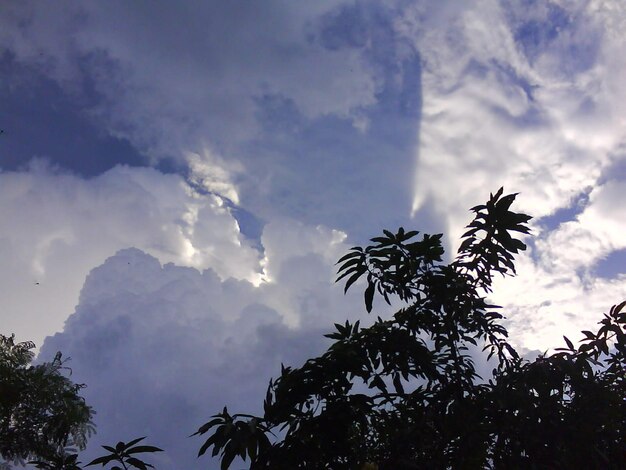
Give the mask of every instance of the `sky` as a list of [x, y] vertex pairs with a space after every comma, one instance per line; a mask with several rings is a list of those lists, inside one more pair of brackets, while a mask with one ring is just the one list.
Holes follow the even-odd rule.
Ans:
[[[581, 329], [592, 329], [611, 305], [626, 299], [626, 4], [618, 0], [477, 0], [472, 2], [403, 0], [237, 1], [0, 2], [0, 332], [37, 343], [41, 360], [50, 360], [58, 349], [71, 358], [72, 380], [88, 385], [83, 394], [96, 411], [97, 430], [82, 460], [94, 458], [100, 445], [141, 436], [167, 450], [150, 460], [160, 469], [204, 469], [211, 460], [194, 458], [202, 440], [187, 437], [225, 405], [242, 412], [259, 412], [269, 378], [280, 373], [280, 362], [296, 366], [329, 345], [323, 336], [335, 322], [366, 317], [358, 290], [345, 295], [335, 282], [336, 260], [352, 246], [397, 226], [442, 234], [452, 257], [472, 208], [501, 187], [519, 194], [515, 208], [534, 216], [529, 248], [517, 261], [518, 277], [497, 280], [490, 300], [502, 305], [512, 342], [523, 351], [542, 351], [562, 345], [562, 334], [577, 340]], [[383, 304], [375, 304], [376, 314], [389, 315]]]

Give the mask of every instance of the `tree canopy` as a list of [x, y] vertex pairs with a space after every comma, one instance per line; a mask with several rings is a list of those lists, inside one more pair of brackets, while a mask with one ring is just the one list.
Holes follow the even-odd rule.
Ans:
[[[34, 343], [30, 342], [16, 343], [14, 335], [8, 337], [0, 334], [0, 456], [6, 461], [22, 464], [27, 461], [37, 468], [49, 470], [82, 470], [75, 450], [85, 450], [87, 439], [96, 431], [92, 421], [93, 411], [79, 394], [84, 385], [74, 383], [61, 372], [66, 368], [61, 353], [57, 353], [52, 361], [32, 366]], [[141, 443], [146, 437], [140, 437], [127, 442], [120, 441], [114, 446], [102, 446], [108, 453], [91, 461], [86, 467], [96, 465], [112, 465], [111, 470], [133, 469], [146, 470], [154, 466], [138, 458], [138, 454], [160, 452], [161, 448]], [[6, 462], [0, 464], [0, 468], [11, 468]]]
[[30, 342], [17, 343], [14, 336], [0, 336], [0, 456], [7, 461], [22, 462], [29, 459], [51, 460], [64, 453], [63, 448], [74, 446], [82, 450], [93, 429], [91, 421], [92, 411], [79, 394], [84, 385], [75, 384], [61, 372], [66, 369], [61, 353], [57, 353], [53, 360], [32, 366], [34, 344]]
[[[454, 261], [443, 263], [442, 235], [423, 235], [400, 228], [396, 233], [386, 231], [366, 248], [356, 247], [339, 260], [338, 280], [345, 280], [345, 291], [365, 279], [364, 303], [367, 311], [372, 312], [376, 295], [390, 304], [400, 301], [403, 306], [387, 319], [379, 317], [370, 327], [360, 327], [360, 322], [336, 324], [336, 331], [326, 335], [334, 341], [325, 353], [296, 368], [283, 366], [279, 377], [269, 383], [261, 416], [228, 413], [227, 407], [198, 429], [195, 435], [209, 434], [198, 453], [203, 456], [210, 448], [226, 470], [237, 457], [250, 461], [250, 469], [374, 470], [518, 468], [591, 469], [626, 468], [626, 301], [612, 307], [602, 320], [597, 332], [583, 331], [584, 338], [577, 347], [564, 336], [565, 346], [531, 361], [522, 358], [510, 344], [499, 308], [488, 301], [494, 275], [515, 275], [514, 256], [527, 247], [515, 234], [528, 234], [530, 216], [510, 210], [516, 194], [503, 195], [502, 188], [484, 204], [471, 209], [475, 217], [468, 227]], [[474, 363], [482, 350], [493, 363], [492, 377], [480, 378]]]
[[[515, 275], [514, 256], [527, 248], [521, 238], [528, 233], [530, 216], [510, 210], [517, 194], [504, 195], [501, 188], [483, 205], [476, 206], [455, 258], [449, 264], [443, 261], [442, 235], [421, 235], [416, 231], [385, 231], [367, 247], [354, 247], [338, 261], [338, 281], [345, 282], [344, 291], [363, 285], [365, 310], [369, 313], [383, 304], [376, 297], [394, 307], [395, 313], [379, 316], [362, 328], [360, 321], [335, 324], [335, 331], [326, 335], [332, 342], [327, 351], [297, 367], [281, 367], [280, 377], [270, 381], [260, 416], [230, 413], [226, 407], [192, 435], [205, 436], [197, 455], [210, 451], [221, 460], [221, 470], [227, 470], [237, 458], [247, 461], [251, 470], [325, 470], [500, 469], [626, 469], [626, 301], [613, 306], [603, 317], [596, 331], [586, 330], [577, 345], [564, 336], [564, 346], [531, 360], [522, 357], [509, 342], [499, 307], [487, 301], [495, 275]], [[92, 411], [79, 394], [81, 387], [61, 372], [67, 368], [59, 352], [51, 362], [32, 365], [34, 344], [0, 335], [0, 457], [16, 463], [29, 459], [38, 469], [81, 470], [75, 448], [83, 449], [92, 429]], [[86, 464], [118, 470], [154, 468], [138, 455], [162, 451], [138, 438], [103, 447], [108, 452]], [[494, 369], [487, 378], [477, 375], [476, 361], [486, 361]]]

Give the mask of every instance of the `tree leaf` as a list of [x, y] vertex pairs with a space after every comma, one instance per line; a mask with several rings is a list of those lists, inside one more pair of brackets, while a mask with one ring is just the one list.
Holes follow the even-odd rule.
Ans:
[[159, 448], [158, 447], [146, 445], [141, 445], [143, 446], [137, 446], [130, 449], [126, 451], [127, 454], [142, 453], [151, 452], [149, 453], [156, 452], [160, 452], [164, 450]]
[[373, 282], [370, 282], [367, 287], [365, 291], [364, 295], [366, 310], [370, 314], [372, 310], [373, 299], [375, 290], [375, 286]]
[[102, 456], [95, 459], [88, 463], [86, 466], [90, 466], [95, 465], [102, 464], [103, 466], [110, 462], [117, 459], [115, 455], [108, 455], [106, 456]]
[[350, 286], [356, 282], [367, 270], [365, 267], [361, 267], [363, 268], [360, 268], [348, 279], [344, 288], [344, 292], [345, 294], [350, 287]]

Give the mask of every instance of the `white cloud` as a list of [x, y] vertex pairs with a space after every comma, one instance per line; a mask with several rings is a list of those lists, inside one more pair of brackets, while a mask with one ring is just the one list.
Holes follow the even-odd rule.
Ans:
[[[332, 322], [358, 318], [363, 319], [362, 292], [355, 288], [344, 297], [340, 286], [333, 286], [334, 260], [348, 249], [342, 233], [322, 227], [308, 227], [296, 221], [284, 219], [269, 223], [263, 234], [267, 274], [271, 281], [255, 286], [246, 280], [222, 279], [211, 269], [203, 271], [161, 262], [137, 249], [123, 250], [91, 271], [82, 290], [79, 304], [61, 332], [47, 339], [40, 358], [45, 359], [59, 349], [72, 358], [73, 380], [86, 383], [85, 397], [97, 411], [98, 432], [83, 457], [85, 461], [98, 454], [99, 445], [148, 434], [150, 442], [167, 450], [151, 460], [161, 469], [204, 468], [210, 459], [194, 459], [203, 439], [186, 437], [226, 404], [231, 411], [259, 413], [268, 379], [279, 373], [279, 364], [299, 365], [305, 359], [322, 351], [327, 343], [321, 335], [330, 330]], [[577, 277], [557, 277], [528, 257], [520, 259], [517, 283], [497, 283], [495, 292], [502, 295], [506, 313], [511, 314], [510, 326], [515, 342], [528, 349], [544, 349], [547, 340], [554, 344], [554, 330], [576, 339], [578, 329], [588, 328], [606, 305], [608, 290], [626, 295], [626, 282], [598, 280], [590, 289]], [[621, 187], [590, 196], [590, 203], [580, 217], [591, 231], [597, 229], [594, 217], [601, 217], [607, 203]], [[583, 308], [593, 312], [594, 316], [575, 315]], [[488, 370], [480, 359], [476, 367], [484, 373]], [[568, 275], [569, 268], [558, 273]], [[586, 294], [581, 302], [580, 290]]]
[[[451, 238], [456, 241], [468, 219], [467, 208], [484, 200], [501, 185], [509, 192], [521, 192], [515, 207], [536, 217], [535, 234], [538, 238], [532, 257], [521, 258], [518, 279], [498, 281], [493, 298], [507, 307], [515, 342], [528, 348], [545, 349], [557, 343], [564, 330], [576, 338], [579, 328], [591, 328], [602, 312], [625, 295], [626, 281], [622, 276], [612, 280], [596, 279], [592, 269], [598, 260], [623, 247], [624, 215], [617, 203], [623, 182], [611, 181], [610, 168], [625, 155], [626, 131], [624, 116], [625, 83], [622, 79], [626, 61], [622, 52], [626, 41], [616, 25], [626, 20], [626, 11], [615, 2], [535, 2], [531, 7], [485, 0], [460, 9], [439, 8], [432, 23], [428, 10], [418, 7], [398, 23], [398, 28], [415, 40], [424, 58], [423, 111], [415, 189], [414, 211], [431, 202], [446, 221]], [[540, 219], [572, 205], [576, 199], [589, 192], [590, 203], [576, 219], [562, 224], [550, 234]]]
[[60, 329], [63, 322], [78, 300], [79, 290], [88, 271], [119, 249], [134, 246], [153, 254], [163, 262], [173, 262], [202, 269], [212, 267], [222, 278], [233, 277], [257, 282], [261, 277], [260, 254], [242, 238], [236, 221], [218, 197], [211, 195], [199, 195], [188, 186], [180, 176], [163, 174], [153, 169], [118, 167], [90, 180], [53, 170], [43, 162], [35, 161], [25, 172], [0, 172], [0, 213], [3, 223], [0, 233], [3, 267], [0, 271], [3, 329], [17, 334], [19, 338], [33, 340], [40, 345], [44, 336]]
[[242, 165], [235, 161], [226, 161], [214, 153], [207, 149], [200, 153], [187, 152], [187, 160], [190, 174], [189, 181], [198, 186], [204, 190], [227, 198], [235, 204], [239, 204], [239, 196], [237, 188], [234, 182], [234, 175], [243, 171]]
[[[538, 27], [554, 27], [546, 16], [536, 19], [538, 12], [510, 12], [492, 0], [452, 16], [438, 29], [429, 29], [427, 23], [421, 24], [427, 31], [417, 36], [424, 58], [424, 106], [414, 209], [418, 209], [429, 194], [435, 195], [435, 202], [457, 230], [463, 219], [460, 215], [467, 205], [482, 200], [488, 190], [504, 184], [510, 191], [523, 191], [521, 205], [536, 216], [545, 216], [569, 204], [574, 197], [597, 183], [603, 172], [616, 156], [612, 153], [624, 140], [626, 127], [619, 111], [626, 86], [614, 80], [626, 62], [617, 50], [623, 39], [602, 34], [604, 22], [581, 7], [573, 7], [568, 13], [571, 17], [552, 41], [542, 45], [539, 56], [533, 62], [525, 55], [520, 43], [524, 38], [515, 38], [515, 30], [525, 21], [544, 21]], [[590, 42], [586, 49], [575, 45], [576, 36]], [[587, 64], [562, 75], [574, 61]], [[508, 17], [523, 14], [527, 16], [513, 19]], [[572, 57], [572, 48], [581, 55]]]
[[90, 272], [82, 290], [79, 304], [62, 332], [46, 339], [40, 358], [44, 359], [58, 350], [71, 357], [72, 378], [89, 386], [84, 390], [87, 401], [97, 410], [98, 434], [92, 440], [83, 460], [94, 457], [100, 445], [147, 434], [152, 442], [169, 452], [155, 457], [157, 468], [204, 468], [210, 459], [195, 460], [202, 439], [186, 437], [226, 404], [232, 411], [259, 412], [269, 378], [280, 373], [280, 362], [297, 366], [307, 358], [322, 351], [327, 342], [322, 335], [332, 329], [332, 323], [354, 317], [362, 312], [362, 293], [355, 290], [345, 297], [341, 288], [333, 285], [334, 260], [330, 254], [347, 249], [333, 232], [320, 228], [311, 230], [286, 220], [264, 232], [263, 242], [270, 252], [280, 248], [280, 255], [271, 259], [276, 281], [255, 286], [244, 280], [222, 280], [211, 270], [200, 271], [171, 264], [161, 265], [158, 260], [136, 249], [123, 250]]
[[539, 263], [547, 269], [562, 273], [580, 271], [589, 271], [601, 260], [613, 252], [626, 248], [626, 211], [619, 202], [626, 188], [626, 181], [617, 181], [613, 180], [595, 188], [589, 195], [589, 201], [580, 214], [573, 220], [562, 223], [555, 231], [543, 233], [536, 243], [537, 250], [540, 255]]
[[[240, 5], [204, 3], [187, 9], [165, 2], [150, 6], [150, 15], [140, 3], [15, 3], [0, 15], [0, 46], [79, 96], [84, 79], [95, 89], [96, 103], [88, 113], [109, 132], [125, 137], [154, 160], [165, 157], [182, 158], [189, 167], [189, 181], [151, 169], [117, 167], [89, 181], [36, 162], [24, 171], [0, 173], [0, 238], [2, 318], [4, 327], [36, 342], [59, 327], [73, 309], [85, 276], [92, 270], [63, 332], [45, 342], [44, 355], [59, 349], [72, 357], [76, 380], [87, 382], [89, 401], [101, 412], [99, 440], [107, 442], [149, 434], [155, 443], [173, 451], [156, 466], [171, 469], [180, 460], [193, 469], [199, 441], [184, 438], [226, 402], [239, 409], [259, 405], [267, 380], [281, 360], [296, 363], [322, 349], [321, 329], [363, 310], [357, 290], [344, 299], [338, 286], [332, 287], [333, 263], [346, 249], [344, 232], [284, 217], [284, 213], [342, 223], [347, 216], [380, 224], [406, 219], [412, 141], [404, 133], [420, 124], [414, 210], [431, 202], [454, 241], [467, 219], [467, 209], [504, 184], [507, 191], [520, 191], [517, 208], [538, 217], [533, 255], [520, 258], [518, 278], [496, 281], [494, 300], [505, 306], [514, 342], [530, 350], [554, 346], [563, 332], [575, 340], [579, 329], [591, 327], [603, 310], [626, 296], [626, 278], [596, 279], [593, 268], [599, 260], [624, 246], [623, 182], [612, 180], [609, 168], [624, 157], [626, 101], [623, 25], [626, 15], [619, 2], [535, 2], [536, 8], [514, 8], [515, 4], [484, 0], [472, 3], [436, 2], [389, 6], [396, 13], [393, 48], [384, 35], [364, 34], [363, 46], [322, 48], [316, 27], [344, 1]], [[391, 82], [422, 83], [422, 122], [400, 113], [407, 88], [389, 86], [385, 91], [400, 96], [380, 105], [380, 116], [365, 112], [380, 99], [382, 75]], [[243, 239], [224, 197], [266, 219], [262, 239], [264, 258]], [[540, 218], [568, 206], [582, 194], [589, 194], [589, 203], [576, 218], [549, 232]], [[264, 129], [257, 98], [273, 96], [281, 114], [277, 129]], [[336, 120], [313, 135], [283, 131], [331, 115]], [[341, 140], [352, 118], [365, 144], [351, 147]], [[388, 57], [378, 65], [364, 58], [378, 46]], [[402, 69], [418, 49], [424, 69]], [[275, 132], [279, 143], [272, 147], [263, 139]], [[528, 26], [537, 27], [536, 35], [518, 33]]]
[[613, 279], [581, 277], [574, 271], [556, 273], [532, 262], [529, 257], [524, 256], [516, 263], [518, 274], [516, 278], [497, 280], [494, 284], [494, 293], [492, 300], [503, 307], [502, 313], [508, 318], [506, 325], [513, 344], [527, 350], [536, 350], [545, 351], [563, 345], [562, 334], [575, 342], [582, 338], [580, 331], [597, 329], [597, 324], [610, 307], [626, 299], [626, 275], [622, 274]]
[[561, 335], [565, 334], [572, 340], [579, 339], [581, 329], [593, 330], [602, 316], [611, 306], [626, 299], [626, 269], [612, 279], [599, 278], [594, 271], [597, 264], [612, 253], [626, 248], [626, 211], [620, 202], [626, 189], [626, 182], [611, 180], [590, 192], [588, 202], [580, 214], [573, 220], [564, 222], [552, 231], [543, 230], [538, 233], [531, 254], [523, 256], [518, 264], [518, 275], [515, 279], [498, 280], [495, 286], [493, 298], [495, 302], [505, 307], [505, 312], [511, 321], [510, 332], [516, 343], [530, 349], [545, 349], [559, 345]]

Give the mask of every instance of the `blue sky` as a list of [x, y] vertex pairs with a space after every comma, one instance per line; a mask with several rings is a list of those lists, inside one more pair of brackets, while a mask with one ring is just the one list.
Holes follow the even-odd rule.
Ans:
[[600, 320], [602, 312], [626, 297], [626, 170], [626, 37], [626, 9], [619, 0], [517, 1], [356, 1], [332, 0], [315, 2], [14, 2], [0, 6], [0, 207], [0, 312], [4, 332], [41, 344], [43, 359], [59, 349], [71, 357], [75, 380], [87, 383], [86, 395], [97, 411], [98, 433], [87, 452], [93, 455], [99, 443], [147, 434], [168, 452], [159, 457], [158, 468], [202, 468], [193, 455], [199, 443], [185, 437], [222, 405], [257, 411], [267, 383], [281, 362], [295, 364], [325, 347], [322, 335], [334, 321], [362, 316], [361, 296], [345, 296], [333, 283], [334, 263], [350, 246], [400, 225], [428, 232], [443, 232], [452, 253], [471, 208], [500, 187], [519, 193], [517, 208], [535, 216], [530, 250], [518, 261], [519, 277], [498, 281], [492, 300], [504, 306], [513, 342], [524, 350], [544, 350]]

